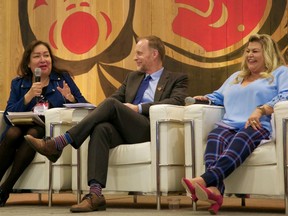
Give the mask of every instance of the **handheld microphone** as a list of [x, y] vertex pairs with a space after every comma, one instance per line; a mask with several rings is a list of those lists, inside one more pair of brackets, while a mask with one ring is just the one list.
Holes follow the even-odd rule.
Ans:
[[[42, 74], [41, 68], [35, 68], [34, 74], [35, 80], [33, 81], [38, 82], [42, 81], [41, 80], [41, 72]], [[40, 101], [41, 97], [42, 96], [36, 96], [36, 103], [38, 103]]]
[[185, 106], [191, 105], [194, 104], [204, 104], [211, 105], [212, 103], [212, 101], [210, 100], [202, 100], [196, 99], [192, 97], [186, 97], [185, 100]]
[[41, 72], [42, 74], [41, 68], [35, 68], [34, 74], [35, 78], [35, 82], [40, 82], [41, 80]]

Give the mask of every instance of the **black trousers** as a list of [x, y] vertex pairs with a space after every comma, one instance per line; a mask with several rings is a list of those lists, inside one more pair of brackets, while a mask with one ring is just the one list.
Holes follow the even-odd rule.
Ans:
[[109, 155], [109, 149], [125, 143], [126, 144], [132, 144], [142, 142], [150, 141], [150, 123], [149, 118], [132, 110], [117, 100], [112, 98], [107, 98], [94, 110], [75, 126], [67, 131], [71, 136], [73, 140], [71, 144], [74, 148], [78, 149], [89, 135], [90, 139], [88, 149], [88, 158], [87, 162], [88, 170], [88, 182], [93, 179], [100, 183], [104, 188], [106, 185]]

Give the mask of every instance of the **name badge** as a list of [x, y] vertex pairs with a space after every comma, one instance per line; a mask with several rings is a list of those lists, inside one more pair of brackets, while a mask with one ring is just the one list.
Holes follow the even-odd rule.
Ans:
[[49, 103], [47, 102], [38, 102], [34, 107], [33, 112], [36, 114], [40, 115], [44, 115], [45, 111], [48, 110], [49, 106]]

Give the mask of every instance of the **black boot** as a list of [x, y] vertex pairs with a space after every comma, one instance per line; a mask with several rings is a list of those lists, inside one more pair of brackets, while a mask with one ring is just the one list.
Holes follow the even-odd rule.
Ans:
[[8, 199], [9, 197], [9, 192], [8, 194], [4, 192], [2, 188], [0, 186], [0, 207], [3, 207]]

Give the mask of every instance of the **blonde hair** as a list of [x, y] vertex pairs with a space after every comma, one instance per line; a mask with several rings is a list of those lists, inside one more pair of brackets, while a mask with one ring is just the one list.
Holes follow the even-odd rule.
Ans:
[[[277, 68], [282, 65], [286, 65], [284, 59], [276, 42], [269, 35], [265, 34], [254, 34], [256, 35], [251, 35], [245, 48], [246, 50], [250, 42], [256, 42], [260, 43], [263, 51], [264, 60], [265, 64], [265, 68], [266, 70], [260, 73], [260, 77], [263, 78], [271, 79], [271, 83], [273, 80], [273, 76], [271, 73]], [[238, 83], [246, 77], [250, 75], [251, 73], [248, 67], [246, 59], [246, 52], [243, 53], [243, 58], [241, 66], [241, 71], [235, 79], [234, 83]]]

